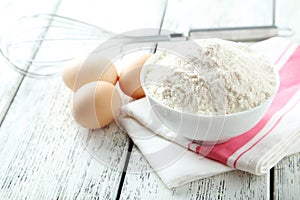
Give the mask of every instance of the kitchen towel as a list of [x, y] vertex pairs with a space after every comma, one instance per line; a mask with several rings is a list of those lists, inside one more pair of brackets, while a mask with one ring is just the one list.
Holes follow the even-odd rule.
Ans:
[[135, 144], [160, 178], [169, 188], [176, 187], [195, 180], [232, 170], [237, 169], [259, 175], [266, 173], [283, 157], [300, 151], [300, 123], [299, 119], [300, 113], [300, 47], [292, 42], [282, 38], [272, 38], [252, 45], [253, 50], [263, 54], [273, 63], [280, 74], [280, 85], [279, 90], [266, 114], [263, 118], [257, 125], [247, 132], [224, 143], [213, 145], [201, 145], [191, 141], [167, 129], [159, 119], [154, 114], [146, 98], [134, 101], [122, 107], [124, 115], [120, 121]]

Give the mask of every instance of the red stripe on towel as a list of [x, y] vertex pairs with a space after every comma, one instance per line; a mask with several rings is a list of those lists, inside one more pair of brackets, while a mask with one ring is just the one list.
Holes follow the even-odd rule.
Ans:
[[240, 154], [235, 160], [234, 163], [233, 167], [236, 168], [237, 163], [240, 158], [246, 153], [250, 150], [258, 143], [270, 133], [278, 124], [286, 114], [290, 111], [297, 105], [299, 101], [296, 103], [282, 115], [272, 127], [269, 131], [268, 131], [257, 141], [251, 146]]

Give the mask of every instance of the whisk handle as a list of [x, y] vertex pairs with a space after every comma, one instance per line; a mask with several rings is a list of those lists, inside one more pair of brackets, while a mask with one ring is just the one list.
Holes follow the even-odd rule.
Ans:
[[171, 33], [173, 34], [165, 35], [153, 35], [147, 36], [135, 37], [128, 41], [130, 43], [140, 43], [157, 42], [165, 42], [180, 41], [184, 41], [188, 40], [188, 37], [181, 33]]

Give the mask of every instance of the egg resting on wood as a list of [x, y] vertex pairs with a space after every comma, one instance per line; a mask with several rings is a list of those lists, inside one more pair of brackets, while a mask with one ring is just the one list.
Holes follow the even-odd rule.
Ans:
[[78, 123], [82, 126], [91, 129], [96, 129], [101, 128], [107, 125], [113, 121], [118, 115], [120, 110], [121, 104], [121, 99], [119, 94], [117, 90], [113, 84], [103, 81], [95, 81], [86, 84], [79, 88], [74, 94], [72, 104], [72, 113], [75, 120]]

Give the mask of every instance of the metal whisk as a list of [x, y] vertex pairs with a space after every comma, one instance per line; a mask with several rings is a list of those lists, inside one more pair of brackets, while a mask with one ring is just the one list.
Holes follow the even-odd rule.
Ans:
[[68, 61], [81, 53], [85, 53], [89, 52], [99, 45], [103, 40], [113, 37], [121, 42], [128, 43], [137, 43], [166, 41], [179, 40], [177, 39], [184, 40], [188, 39], [182, 34], [171, 34], [159, 35], [158, 32], [151, 35], [139, 35], [135, 36], [129, 35], [122, 35], [116, 34], [99, 27], [81, 21], [66, 17], [53, 14], [37, 14], [32, 16], [25, 16], [19, 19], [16, 24], [3, 35], [1, 39], [1, 52], [4, 57], [15, 70], [24, 75], [38, 78], [58, 74], [64, 62]]
[[[117, 34], [85, 22], [70, 18], [53, 14], [37, 14], [32, 16], [25, 16], [19, 19], [13, 27], [3, 34], [0, 45], [0, 51], [11, 66], [21, 74], [37, 78], [51, 76], [58, 74], [61, 68], [65, 62], [81, 54], [89, 53], [102, 43], [102, 42], [112, 38], [119, 47], [132, 43], [149, 43], [165, 41], [191, 41], [188, 37], [179, 33], [175, 33], [171, 31], [155, 29], [138, 31], [130, 34], [126, 33], [121, 34]], [[219, 28], [215, 29], [190, 29], [188, 35], [193, 38], [199, 38], [218, 37], [224, 39], [236, 41], [253, 41], [265, 39], [279, 35], [286, 36], [290, 36], [293, 32], [290, 28], [280, 29], [273, 24], [272, 26], [250, 27]]]

